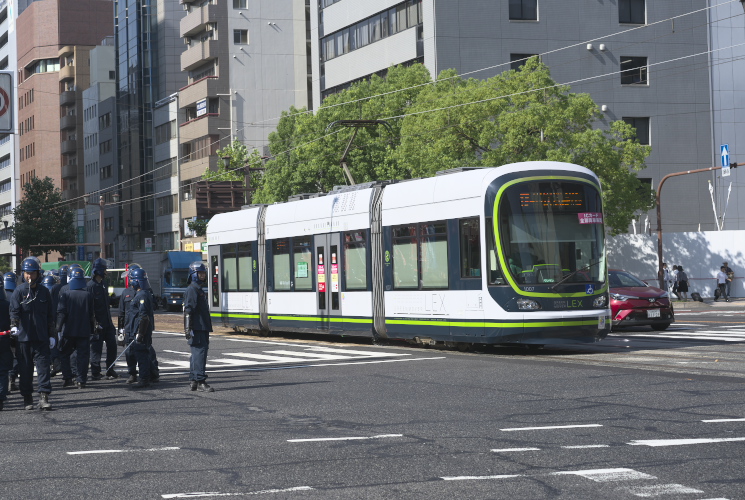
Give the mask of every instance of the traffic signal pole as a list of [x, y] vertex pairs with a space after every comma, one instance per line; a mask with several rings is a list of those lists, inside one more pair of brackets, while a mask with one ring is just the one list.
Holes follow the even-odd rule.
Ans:
[[[657, 234], [658, 240], [657, 244], [658, 262], [658, 278], [660, 282], [660, 288], [665, 289], [664, 278], [664, 273], [662, 268], [663, 258], [662, 228], [661, 205], [661, 191], [664, 184], [667, 179], [673, 177], [697, 173], [720, 170], [724, 167], [718, 166], [708, 168], [685, 171], [668, 174], [662, 178], [656, 191]], [[735, 168], [739, 166], [745, 166], [745, 163], [730, 163], [729, 168]]]

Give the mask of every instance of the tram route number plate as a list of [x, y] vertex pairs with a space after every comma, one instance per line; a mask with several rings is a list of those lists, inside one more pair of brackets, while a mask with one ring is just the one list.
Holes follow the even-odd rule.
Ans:
[[660, 318], [661, 316], [661, 314], [660, 309], [651, 309], [647, 310], [647, 317], [650, 318]]

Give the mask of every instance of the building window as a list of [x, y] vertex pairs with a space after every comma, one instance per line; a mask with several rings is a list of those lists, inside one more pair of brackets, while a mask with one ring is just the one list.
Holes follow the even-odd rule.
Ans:
[[645, 24], [645, 0], [618, 0], [619, 19], [619, 23], [640, 24]]
[[243, 45], [248, 44], [248, 30], [234, 30], [234, 44], [238, 44]]
[[111, 112], [109, 112], [99, 117], [99, 129], [103, 129], [107, 128], [111, 126]]
[[538, 56], [535, 54], [523, 54], [517, 53], [515, 54], [510, 54], [510, 69], [517, 70], [524, 65], [530, 57]]
[[236, 9], [246, 9], [247, 7], [247, 0], [233, 0], [233, 8]]
[[174, 168], [176, 160], [176, 157], [170, 159], [162, 161], [156, 163], [155, 168], [155, 177], [156, 181], [167, 179], [176, 175], [176, 169]]
[[646, 145], [650, 145], [650, 117], [623, 117], [622, 119], [627, 123], [636, 129], [636, 137], [640, 144]]
[[639, 57], [621, 56], [621, 84], [626, 85], [647, 85], [648, 83], [647, 75], [648, 71], [647, 64], [647, 57]]
[[162, 216], [167, 215], [174, 213], [178, 205], [176, 195], [169, 195], [156, 199], [157, 213], [158, 216]]
[[110, 152], [112, 147], [112, 140], [106, 140], [108, 141], [101, 142], [99, 145], [99, 154], [105, 154]]
[[101, 167], [100, 172], [100, 178], [102, 179], [106, 179], [112, 177], [112, 165], [109, 165]]
[[509, 0], [509, 20], [537, 20], [537, 0]]
[[11, 203], [8, 203], [1, 206], [0, 207], [0, 217], [4, 217], [12, 214], [12, 207]]
[[114, 228], [114, 219], [113, 217], [109, 217], [104, 219], [104, 229], [108, 231], [113, 230]]
[[155, 127], [156, 145], [162, 144], [176, 138], [176, 126], [175, 119], [169, 122]]

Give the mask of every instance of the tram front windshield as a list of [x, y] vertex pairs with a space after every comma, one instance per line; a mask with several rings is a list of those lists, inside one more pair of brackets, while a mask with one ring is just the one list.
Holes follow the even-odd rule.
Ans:
[[499, 223], [499, 235], [506, 266], [505, 272], [509, 272], [517, 284], [591, 283], [605, 282], [606, 270], [602, 206], [600, 192], [593, 186], [583, 182], [559, 181], [530, 181], [509, 186], [502, 195], [498, 211]]

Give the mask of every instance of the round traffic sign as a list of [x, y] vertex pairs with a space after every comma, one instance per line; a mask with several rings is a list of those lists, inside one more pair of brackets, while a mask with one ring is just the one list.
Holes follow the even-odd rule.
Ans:
[[10, 108], [10, 99], [6, 91], [2, 88], [0, 88], [0, 117], [4, 116]]

